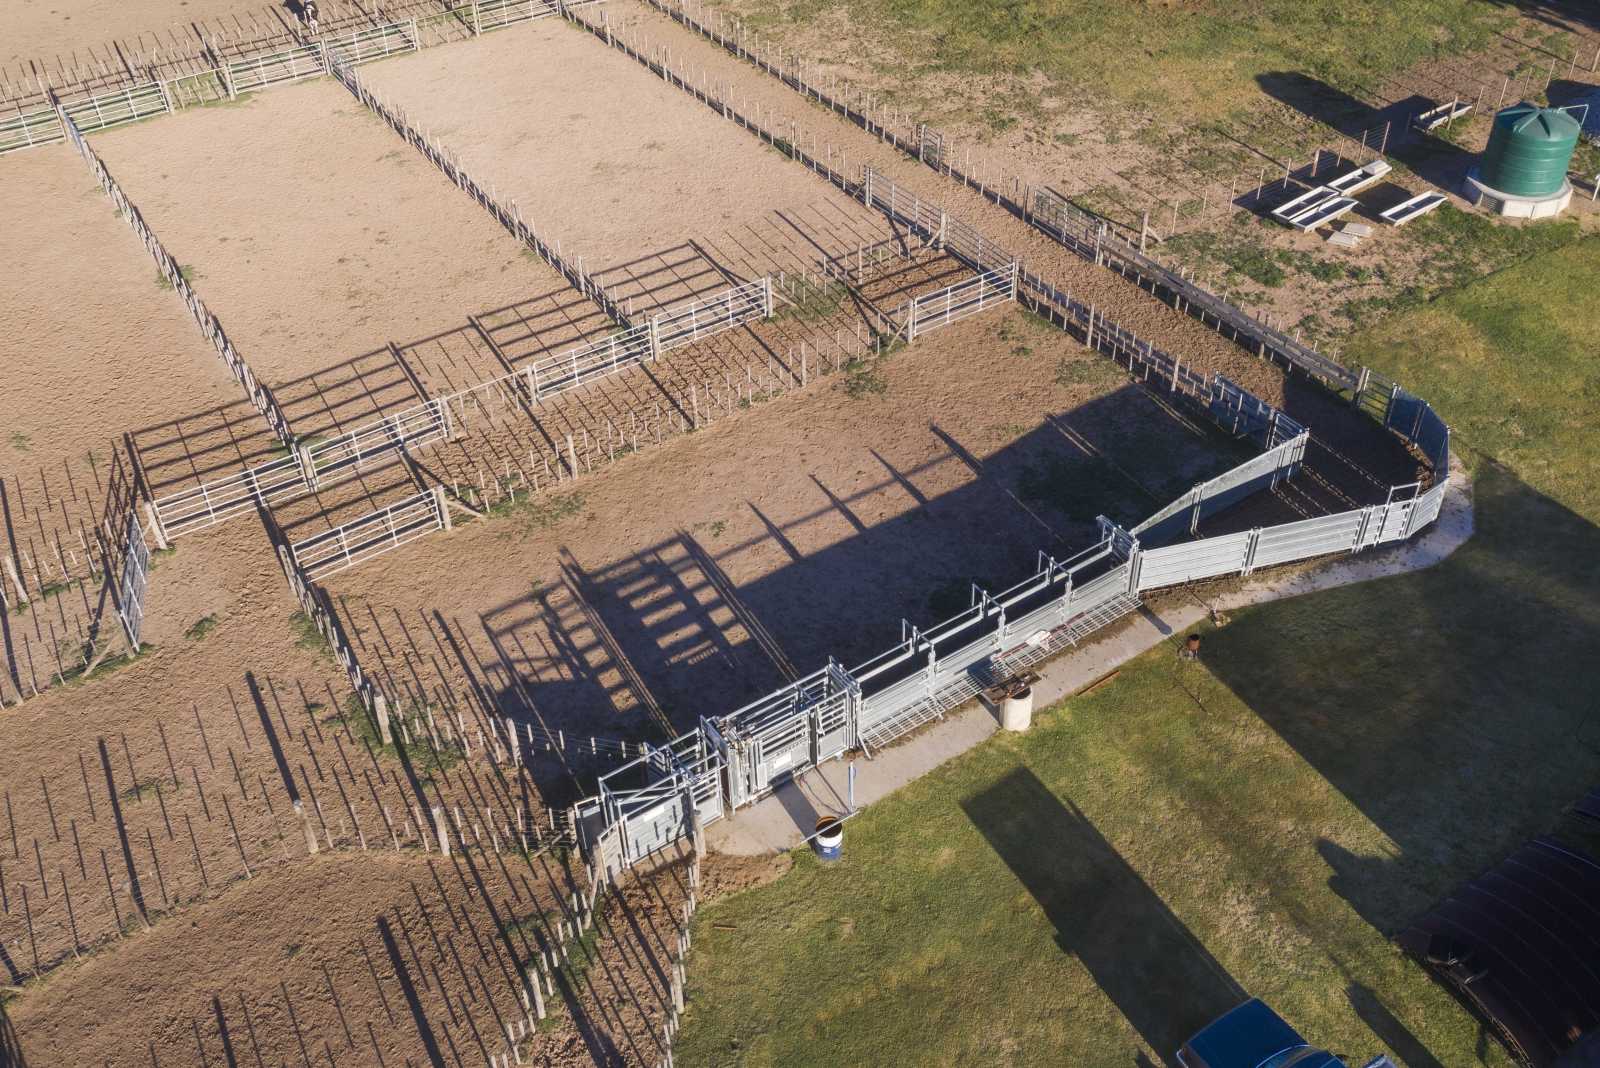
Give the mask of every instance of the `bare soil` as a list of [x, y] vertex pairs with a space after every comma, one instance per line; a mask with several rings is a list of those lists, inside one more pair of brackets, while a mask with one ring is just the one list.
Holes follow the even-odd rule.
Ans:
[[884, 222], [829, 187], [589, 34], [554, 19], [449, 48], [430, 50], [363, 70], [362, 76], [380, 95], [405, 109], [417, 126], [459, 154], [468, 170], [517, 205], [524, 219], [579, 257], [602, 284], [640, 307], [670, 304], [725, 288], [733, 281], [817, 266], [818, 260], [891, 235]]
[[243, 395], [174, 292], [163, 287], [151, 259], [74, 150], [61, 144], [18, 153], [4, 160], [3, 212], [9, 223], [0, 232], [0, 252], [13, 282], [6, 331], [0, 339], [0, 377], [7, 383], [0, 406], [0, 471], [21, 471], [94, 451], [106, 463], [113, 443], [128, 426], [160, 422], [202, 406], [225, 406]]
[[519, 515], [458, 528], [329, 580], [362, 662], [394, 689], [424, 697], [439, 691], [490, 696], [506, 714], [576, 733], [647, 738], [728, 710], [820, 665], [829, 654], [856, 660], [895, 640], [897, 612], [925, 625], [965, 606], [971, 580], [1001, 589], [1034, 565], [1036, 551], [1068, 552], [1092, 541], [1095, 517], [1105, 511], [1130, 523], [1238, 455], [1174, 420], [1105, 361], [1014, 309], [956, 325], [855, 374], [834, 374], [795, 396], [741, 411], [659, 450], [618, 460], [606, 476], [561, 487]]
[[[257, 374], [274, 387], [299, 434], [323, 433], [369, 417], [402, 398], [416, 404], [421, 389], [444, 391], [460, 376], [476, 381], [502, 372], [486, 345], [465, 346], [411, 368], [387, 348], [462, 336], [471, 316], [565, 290], [549, 267], [522, 253], [515, 240], [345, 90], [333, 82], [321, 80], [257, 94], [238, 105], [190, 110], [150, 123], [113, 130], [95, 138], [96, 148], [176, 259], [194, 270], [193, 282]], [[473, 362], [451, 371], [451, 358]]]
[[141, 37], [152, 44], [166, 36], [168, 41], [190, 37], [189, 25], [195, 21], [214, 20], [230, 15], [266, 12], [270, 8], [260, 0], [16, 0], [7, 6], [5, 42], [0, 47], [0, 62], [13, 76], [32, 62], [54, 66], [64, 60], [70, 65], [75, 50], [86, 60], [90, 49], [115, 41], [136, 45]]

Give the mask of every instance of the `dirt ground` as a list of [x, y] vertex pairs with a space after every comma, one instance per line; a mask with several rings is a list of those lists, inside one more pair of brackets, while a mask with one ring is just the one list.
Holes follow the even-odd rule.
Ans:
[[[326, 434], [397, 404], [419, 402], [421, 389], [440, 391], [505, 372], [486, 345], [461, 340], [472, 330], [469, 317], [561, 294], [567, 287], [547, 266], [521, 251], [514, 239], [344, 89], [326, 79], [260, 93], [235, 106], [198, 109], [98, 136], [94, 145], [176, 259], [193, 270], [193, 282], [259, 376], [273, 386], [297, 434]], [[429, 349], [415, 365], [389, 349], [391, 345]]]
[[[573, 880], [552, 854], [523, 858], [549, 837], [552, 814], [617, 761], [582, 738], [658, 739], [763, 694], [834, 655], [851, 664], [898, 638], [897, 616], [924, 625], [966, 607], [973, 582], [994, 589], [1092, 541], [1098, 514], [1129, 524], [1243, 457], [1239, 448], [1166, 408], [1102, 357], [1016, 308], [997, 309], [870, 360], [869, 313], [848, 293], [787, 291], [801, 305], [527, 410], [507, 395], [485, 403], [455, 440], [273, 512], [293, 537], [436, 482], [501, 514], [444, 532], [329, 580], [329, 593], [364, 670], [397, 699], [399, 723], [449, 734], [444, 750], [410, 737], [402, 759], [350, 705], [341, 666], [300, 621], [261, 520], [244, 516], [156, 558], [144, 657], [7, 710], [0, 756], [0, 975], [26, 989], [4, 1009], [29, 1063], [479, 1063], [506, 1050], [523, 965]], [[316, 436], [492, 376], [610, 328], [610, 323], [338, 86], [324, 80], [97, 135], [108, 164], [304, 434]], [[363, 75], [626, 297], [664, 303], [752, 274], [798, 269], [889, 235], [888, 223], [596, 39], [549, 21], [363, 68]], [[1410, 462], [1367, 423], [1133, 286], [1044, 239], [1007, 214], [650, 15], [619, 23], [661, 37], [675, 64], [731, 84], [740, 108], [795, 115], [797, 132], [948, 206], [1045, 276], [1199, 370], [1217, 371], [1310, 421], [1327, 444], [1388, 476]], [[655, 1064], [682, 873], [671, 865], [607, 899], [593, 966], [567, 969], [561, 1012], [518, 1048], [530, 1064]], [[259, 419], [236, 395], [139, 420], [133, 446], [160, 487], [274, 452]], [[928, 255], [873, 280], [865, 293], [886, 308], [953, 277], [949, 260]], [[760, 882], [773, 868], [710, 866], [708, 891]], [[554, 734], [509, 762], [497, 734], [508, 726]], [[127, 234], [84, 173], [84, 211]], [[429, 839], [435, 804], [456, 847], [447, 861]], [[46, 607], [4, 621], [46, 640]], [[172, 335], [214, 362], [195, 330], [178, 320]], [[503, 493], [533, 481], [541, 491], [510, 507]], [[600, 72], [607, 91], [577, 96]]]
[[518, 205], [525, 220], [563, 242], [605, 286], [640, 307], [670, 304], [725, 288], [732, 280], [816, 266], [818, 259], [889, 237], [890, 230], [877, 218], [595, 38], [559, 20], [544, 20], [527, 27], [365, 68], [361, 75], [381, 96], [406, 109], [417, 125], [460, 154], [469, 171]]
[[574, 732], [645, 738], [736, 707], [836, 655], [852, 663], [894, 640], [897, 612], [924, 625], [966, 606], [970, 580], [1001, 588], [1035, 565], [1035, 551], [1070, 552], [1092, 541], [1095, 517], [1105, 511], [1130, 524], [1237, 455], [1172, 419], [1106, 361], [1013, 308], [927, 336], [883, 364], [877, 396], [840, 374], [794, 396], [751, 409], [549, 496], [539, 511], [460, 528], [336, 577], [329, 584], [364, 663], [398, 691], [429, 695], [442, 683], [457, 693], [488, 693], [515, 716]]
[[106, 458], [111, 442], [128, 426], [159, 422], [201, 407], [227, 405], [243, 395], [174, 292], [161, 286], [149, 255], [94, 180], [83, 160], [68, 146], [51, 146], [7, 156], [0, 171], [4, 214], [10, 221], [0, 235], [0, 257], [8, 266], [13, 297], [0, 347], [0, 376], [6, 383], [0, 407], [0, 471], [18, 471], [93, 451]]
[[[540, 918], [561, 915], [553, 894], [533, 892], [526, 875], [549, 865], [535, 860], [522, 871], [475, 870], [470, 863], [417, 856], [329, 855], [238, 885], [221, 898], [133, 936], [114, 953], [101, 953], [63, 970], [7, 1008], [29, 1064], [132, 1063], [132, 1050], [168, 1065], [269, 1061], [300, 1054], [335, 1065], [472, 1064], [507, 1051], [505, 1023], [521, 1020], [519, 971], [536, 951]], [[596, 948], [615, 958], [605, 966], [576, 964], [563, 973], [572, 977], [552, 999], [552, 1016], [518, 1047], [538, 1065], [610, 1064], [595, 1047], [650, 1041], [650, 1018], [661, 1016], [661, 997], [650, 959], [665, 960], [667, 932], [672, 930], [673, 880], [668, 876], [607, 899]], [[622, 953], [605, 943], [627, 941]], [[625, 1014], [633, 1027], [614, 1025]]]
[[136, 43], [141, 36], [152, 43], [166, 37], [166, 44], [191, 35], [190, 24], [250, 13], [260, 16], [274, 7], [259, 0], [15, 0], [7, 5], [5, 41], [0, 47], [0, 63], [9, 78], [32, 60], [54, 66], [62, 59], [69, 63], [75, 50], [87, 61], [89, 50], [114, 41]]

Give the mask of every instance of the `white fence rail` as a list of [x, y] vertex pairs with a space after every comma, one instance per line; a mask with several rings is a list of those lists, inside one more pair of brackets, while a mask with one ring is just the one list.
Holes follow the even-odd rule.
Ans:
[[289, 550], [293, 561], [307, 579], [319, 579], [339, 572], [425, 536], [446, 526], [445, 504], [440, 489], [426, 491], [331, 530], [320, 533], [292, 545]]
[[334, 37], [323, 37], [322, 45], [338, 62], [350, 65], [358, 65], [398, 54], [416, 51], [420, 48], [414, 23], [408, 20], [354, 31]]
[[345, 479], [404, 450], [452, 436], [458, 416], [468, 403], [495, 392], [517, 391], [533, 404], [647, 361], [664, 352], [768, 316], [773, 302], [771, 278], [762, 278], [713, 297], [660, 313], [648, 323], [445, 396], [433, 398], [311, 446], [291, 445], [288, 454], [224, 477], [172, 492], [154, 500], [154, 509], [167, 538], [200, 530], [268, 504], [289, 500]]
[[322, 51], [317, 45], [305, 45], [268, 52], [262, 52], [229, 63], [220, 70], [224, 84], [231, 97], [241, 93], [254, 91], [275, 85], [286, 84], [326, 73]]
[[0, 154], [44, 144], [59, 142], [64, 139], [65, 134], [54, 108], [48, 105], [35, 105], [28, 108], [17, 107], [14, 112], [0, 117]]
[[[213, 67], [159, 80], [130, 80], [124, 85], [59, 101], [83, 132], [87, 133], [181, 109], [330, 73], [330, 59], [351, 66], [419, 50], [423, 45], [416, 18], [322, 36], [311, 43], [293, 44], [284, 36]], [[478, 0], [470, 4], [457, 4], [432, 20], [453, 20], [475, 35], [541, 18], [559, 16], [563, 7], [580, 7], [600, 1], [594, 0]], [[0, 155], [34, 146], [58, 142], [67, 136], [57, 117], [54, 100], [37, 99], [30, 103], [15, 105], [11, 114], [0, 115]]]
[[62, 104], [62, 108], [81, 132], [92, 132], [166, 113], [173, 109], [162, 83], [151, 82], [82, 100]]
[[127, 533], [120, 573], [118, 577], [115, 606], [131, 647], [136, 651], [141, 647], [142, 626], [144, 621], [150, 566], [150, 555], [136, 510], [130, 512], [126, 520]]
[[907, 301], [903, 315], [906, 340], [911, 341], [926, 332], [946, 326], [993, 307], [1014, 301], [1017, 293], [1018, 266], [1012, 263], [1002, 268], [990, 271], [968, 280]]

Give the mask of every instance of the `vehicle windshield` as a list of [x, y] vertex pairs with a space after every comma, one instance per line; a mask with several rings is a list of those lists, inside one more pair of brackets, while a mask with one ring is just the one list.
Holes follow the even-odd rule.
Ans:
[[1297, 1045], [1286, 1049], [1261, 1061], [1257, 1068], [1323, 1068], [1345, 1068], [1343, 1062], [1326, 1051], [1316, 1049], [1306, 1045]]

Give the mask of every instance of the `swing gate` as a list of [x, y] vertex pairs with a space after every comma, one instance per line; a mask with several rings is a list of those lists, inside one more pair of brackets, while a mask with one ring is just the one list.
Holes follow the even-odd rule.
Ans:
[[720, 752], [726, 771], [727, 801], [734, 808], [757, 800], [797, 774], [843, 754], [856, 745], [855, 722], [860, 689], [851, 675], [831, 659], [826, 667], [754, 703], [725, 716], [702, 720], [702, 730]]
[[701, 827], [725, 815], [721, 755], [709, 748], [701, 731], [693, 731], [662, 747], [648, 747], [645, 755], [600, 778], [601, 838], [614, 835], [600, 852], [608, 866], [631, 867], [652, 854], [691, 835], [697, 822]]

